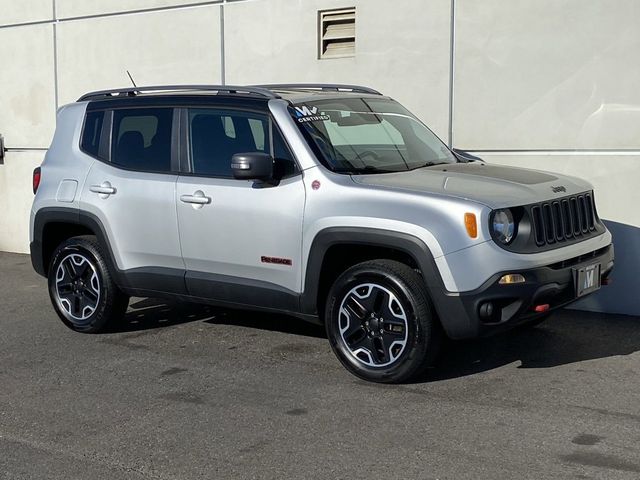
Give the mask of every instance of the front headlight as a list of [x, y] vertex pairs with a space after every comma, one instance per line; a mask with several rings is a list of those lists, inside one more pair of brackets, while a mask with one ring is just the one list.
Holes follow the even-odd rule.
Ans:
[[494, 238], [505, 245], [510, 243], [513, 240], [515, 232], [515, 226], [513, 214], [510, 209], [502, 209], [494, 212], [492, 222], [492, 233]]

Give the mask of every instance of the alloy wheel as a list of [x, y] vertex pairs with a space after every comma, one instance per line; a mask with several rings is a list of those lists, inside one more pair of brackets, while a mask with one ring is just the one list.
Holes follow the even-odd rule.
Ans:
[[100, 281], [95, 267], [88, 258], [78, 253], [74, 253], [66, 256], [59, 264], [56, 274], [55, 294], [60, 307], [69, 315], [70, 319], [76, 322], [82, 322], [88, 319], [96, 310], [100, 301]]
[[352, 288], [343, 298], [339, 308], [338, 317], [339, 329], [341, 338], [352, 357], [362, 364], [369, 367], [385, 367], [394, 363], [404, 351], [407, 343], [408, 335], [408, 324], [406, 310], [396, 295], [386, 288], [375, 283], [363, 283]]

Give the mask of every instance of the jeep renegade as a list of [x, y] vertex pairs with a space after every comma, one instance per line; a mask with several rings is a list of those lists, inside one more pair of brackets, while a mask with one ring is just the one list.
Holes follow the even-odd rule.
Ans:
[[402, 382], [419, 374], [433, 360], [444, 335], [454, 339], [471, 338], [541, 321], [551, 312], [607, 284], [614, 256], [611, 236], [597, 214], [592, 186], [581, 179], [539, 171], [490, 165], [466, 153], [450, 149], [398, 102], [367, 87], [305, 84], [253, 86], [161, 86], [93, 92], [58, 110], [56, 133], [42, 165], [33, 172], [35, 198], [30, 221], [31, 257], [35, 271], [46, 277], [54, 309], [67, 327], [80, 332], [99, 332], [124, 316], [130, 296], [168, 297], [223, 306], [280, 312], [324, 324], [333, 351], [348, 371], [373, 382]]

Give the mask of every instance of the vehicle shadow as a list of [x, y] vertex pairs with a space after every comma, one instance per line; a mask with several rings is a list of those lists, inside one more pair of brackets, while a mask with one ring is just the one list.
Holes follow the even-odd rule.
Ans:
[[[632, 354], [640, 350], [640, 317], [603, 314], [571, 310], [562, 310], [552, 315], [546, 322], [536, 328], [521, 328], [488, 338], [465, 341], [448, 341], [435, 365], [411, 383], [433, 382], [472, 375], [494, 369], [515, 362], [520, 362], [519, 368], [545, 368], [607, 357]], [[225, 309], [204, 305], [152, 299], [134, 299], [123, 323], [115, 332], [130, 332], [178, 325], [191, 322], [201, 322], [214, 325], [227, 325], [318, 338], [326, 338], [324, 328], [287, 315]]]
[[173, 326], [191, 322], [207, 320], [213, 318], [216, 314], [213, 308], [209, 306], [182, 302], [178, 302], [160, 299], [144, 298], [132, 298], [130, 302], [129, 307], [123, 321], [109, 329], [108, 333], [117, 333], [132, 332]]
[[461, 377], [491, 370], [518, 361], [522, 364], [517, 368], [546, 368], [589, 360], [621, 355], [627, 355], [640, 351], [640, 318], [620, 315], [611, 315], [571, 310], [562, 310], [552, 315], [547, 321], [535, 328], [519, 328], [497, 336], [470, 341], [449, 342], [434, 366], [418, 382], [430, 382]]
[[273, 331], [318, 338], [326, 338], [324, 328], [296, 318], [281, 314], [272, 314], [260, 312], [224, 309], [207, 305], [148, 298], [136, 298], [131, 301], [123, 322], [112, 329], [109, 333], [131, 332], [172, 326], [199, 321], [210, 324], [219, 324]]

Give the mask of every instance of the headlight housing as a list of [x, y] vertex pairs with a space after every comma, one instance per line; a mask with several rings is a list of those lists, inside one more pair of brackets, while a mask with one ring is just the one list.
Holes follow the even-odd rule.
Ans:
[[501, 209], [494, 212], [492, 216], [491, 227], [492, 236], [497, 241], [505, 245], [509, 244], [514, 239], [516, 231], [515, 230], [515, 225], [513, 213], [510, 209]]

